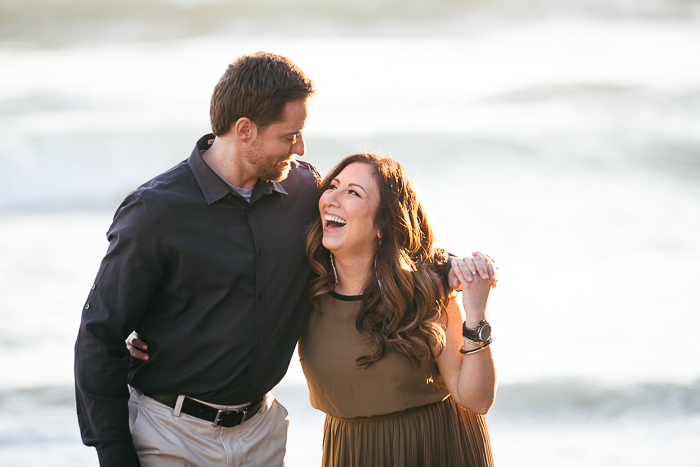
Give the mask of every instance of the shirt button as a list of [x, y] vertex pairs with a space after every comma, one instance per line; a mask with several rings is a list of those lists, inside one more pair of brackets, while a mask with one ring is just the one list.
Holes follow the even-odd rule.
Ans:
[[264, 299], [264, 298], [263, 294], [259, 294], [258, 297], [259, 301], [263, 301]]
[[227, 199], [230, 200], [232, 199], [232, 195], [230, 193], [228, 196], [227, 194]]
[[260, 248], [258, 251], [258, 256], [261, 257], [262, 257], [262, 251]]
[[245, 390], [249, 390], [250, 388], [250, 383], [247, 383], [245, 386]]
[[93, 284], [92, 286], [92, 290], [94, 290], [96, 288], [96, 284]]
[[259, 347], [260, 343], [260, 341], [258, 340], [256, 340], [255, 345], [255, 347]]
[[88, 304], [86, 304], [85, 307], [86, 310], [89, 309], [90, 305]]

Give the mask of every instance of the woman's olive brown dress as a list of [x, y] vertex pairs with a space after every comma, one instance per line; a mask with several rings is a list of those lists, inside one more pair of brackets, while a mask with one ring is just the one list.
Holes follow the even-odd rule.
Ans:
[[321, 297], [320, 311], [313, 311], [299, 343], [299, 355], [308, 384], [312, 406], [326, 413], [323, 447], [323, 467], [438, 467], [493, 467], [490, 444], [484, 417], [470, 412], [454, 402], [445, 388], [434, 361], [426, 359], [418, 369], [414, 369], [406, 357], [397, 353], [389, 353], [366, 369], [357, 367], [356, 358], [369, 353], [370, 348], [366, 338], [354, 326], [360, 307], [359, 297], [349, 297], [332, 293]]

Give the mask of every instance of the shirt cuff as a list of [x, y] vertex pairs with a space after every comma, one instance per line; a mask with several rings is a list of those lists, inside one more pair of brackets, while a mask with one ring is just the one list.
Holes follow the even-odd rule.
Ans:
[[141, 467], [136, 450], [132, 442], [125, 442], [107, 445], [97, 449], [98, 458], [100, 467]]
[[449, 290], [451, 290], [451, 287], [449, 285], [448, 279], [452, 266], [451, 262], [453, 261], [451, 260], [458, 260], [459, 258], [450, 253], [448, 253], [448, 257], [446, 262], [443, 264], [442, 271], [443, 275], [442, 280], [443, 278], [444, 283]]

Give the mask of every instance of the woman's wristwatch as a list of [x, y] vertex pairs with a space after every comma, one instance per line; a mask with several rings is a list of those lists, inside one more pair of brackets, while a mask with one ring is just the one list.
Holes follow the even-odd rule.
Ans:
[[466, 326], [466, 322], [463, 322], [462, 332], [465, 345], [467, 343], [479, 346], [477, 349], [470, 350], [460, 349], [460, 353], [465, 354], [469, 354], [478, 352], [488, 347], [492, 343], [493, 339], [491, 332], [491, 327], [487, 320], [481, 320], [475, 328], [470, 328]]

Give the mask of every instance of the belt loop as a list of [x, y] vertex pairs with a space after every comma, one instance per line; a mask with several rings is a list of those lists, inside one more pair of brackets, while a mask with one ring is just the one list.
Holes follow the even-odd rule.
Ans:
[[178, 395], [177, 401], [174, 408], [173, 415], [175, 417], [180, 417], [181, 412], [183, 403], [186, 396], [182, 395]]

